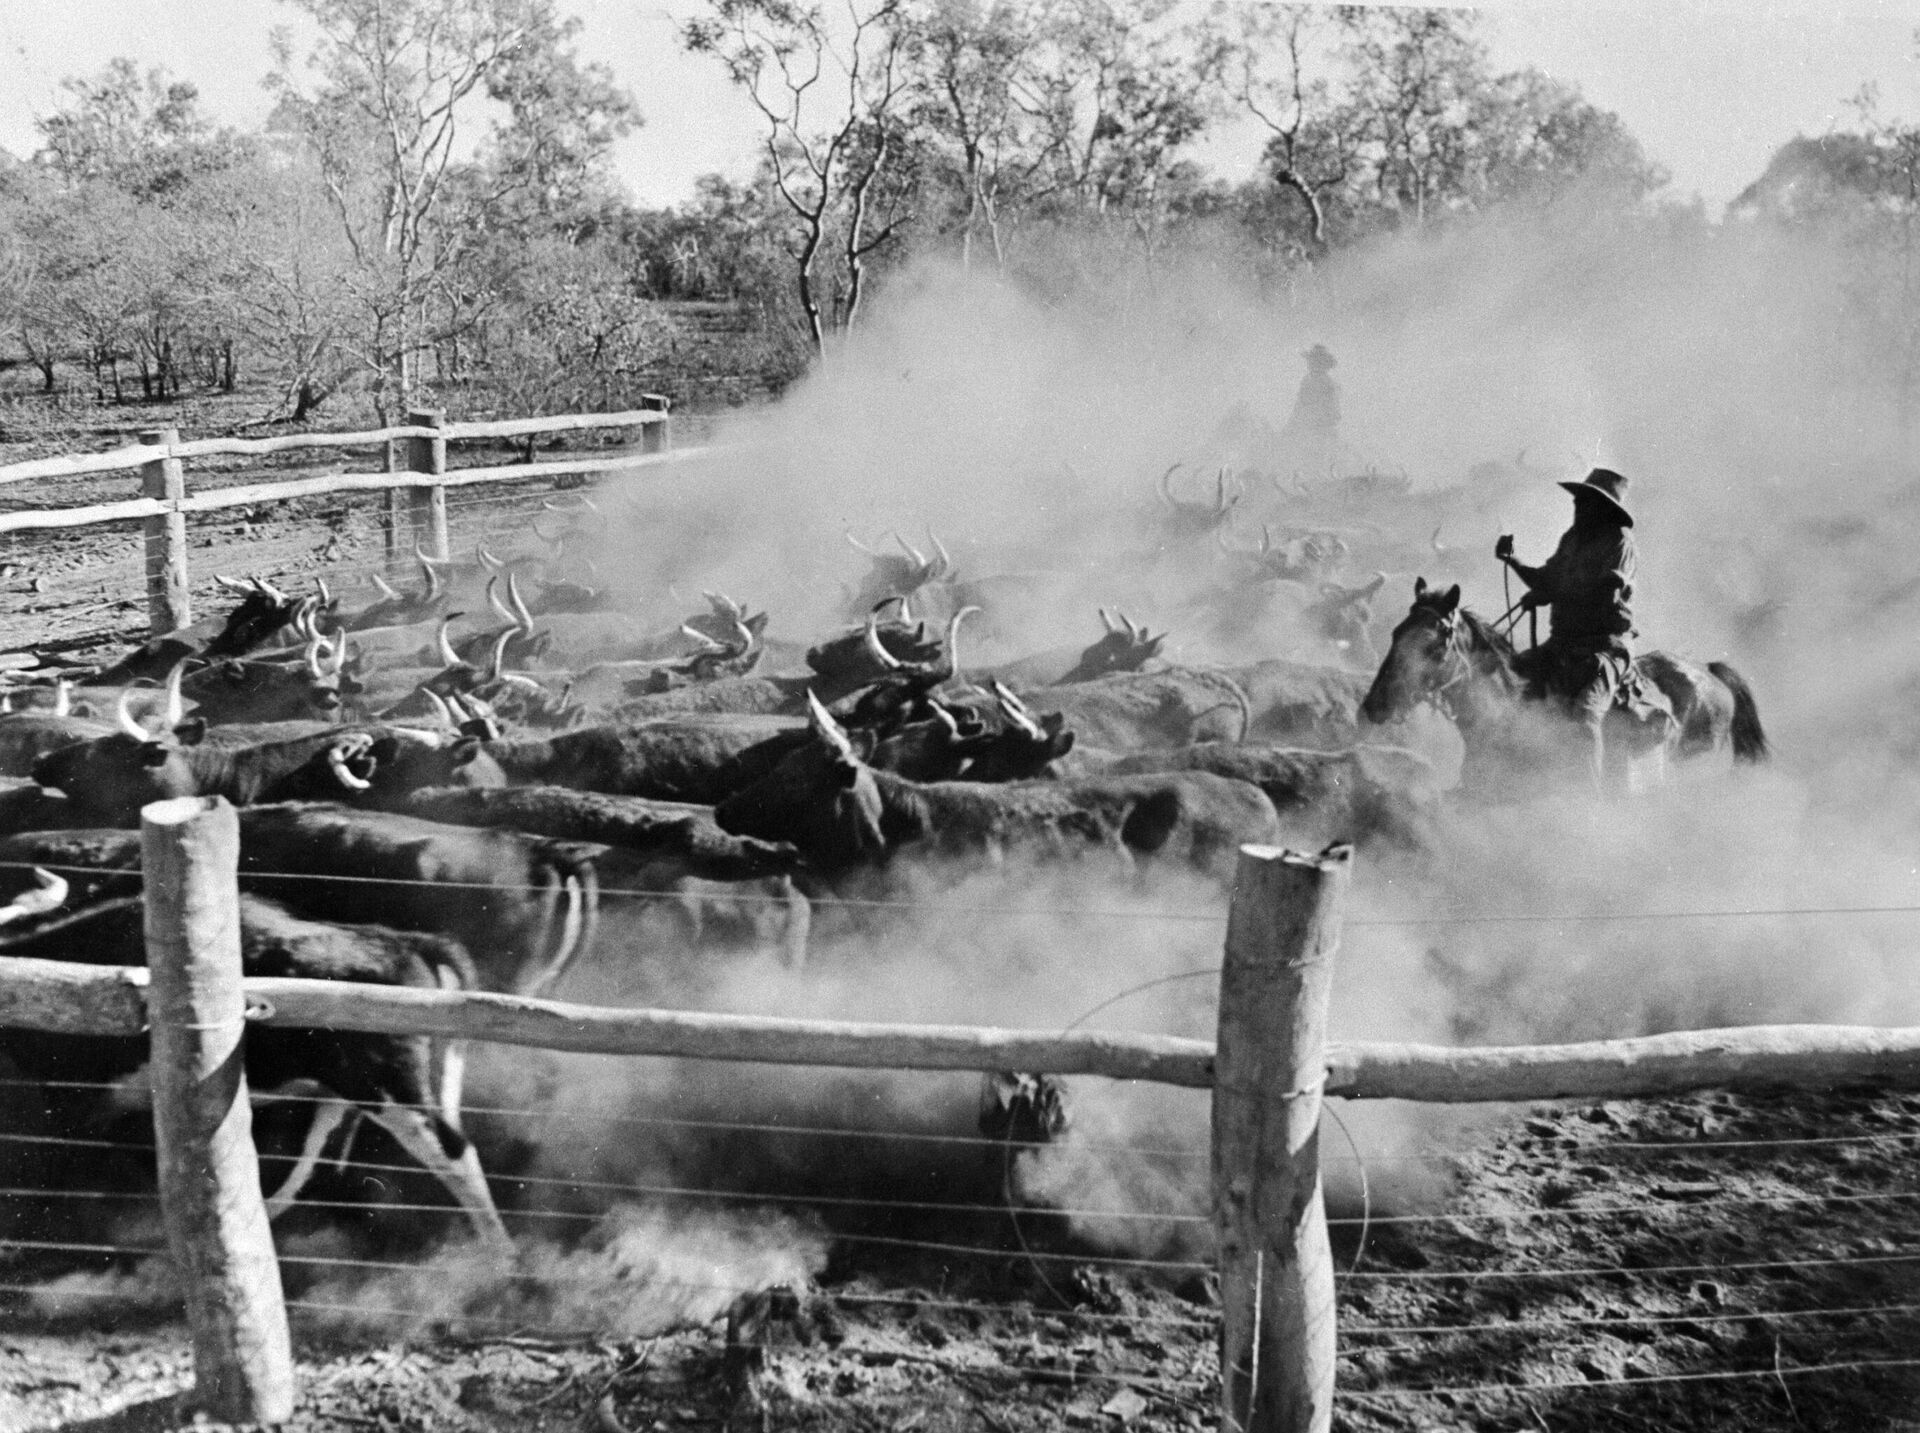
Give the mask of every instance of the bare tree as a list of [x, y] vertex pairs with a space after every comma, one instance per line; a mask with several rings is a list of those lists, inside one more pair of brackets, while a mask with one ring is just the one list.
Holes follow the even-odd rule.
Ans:
[[[825, 356], [831, 330], [852, 330], [864, 296], [866, 260], [911, 221], [901, 191], [885, 183], [904, 143], [903, 98], [906, 89], [900, 0], [847, 0], [845, 15], [830, 21], [820, 8], [784, 0], [712, 0], [712, 15], [687, 23], [682, 36], [689, 51], [714, 55], [764, 120], [763, 163], [794, 224], [787, 251], [794, 262], [798, 301], [817, 354]], [[824, 303], [818, 265], [837, 232], [836, 302]]]
[[354, 262], [350, 291], [365, 320], [358, 342], [362, 359], [374, 376], [374, 404], [383, 421], [414, 402], [419, 355], [435, 341], [431, 307], [442, 280], [466, 248], [460, 225], [444, 222], [460, 139], [490, 81], [502, 72], [519, 48], [552, 27], [550, 0], [288, 0], [315, 21], [321, 36], [302, 64], [296, 62], [286, 33], [276, 34], [275, 70], [268, 84], [277, 97], [276, 124], [306, 145]]

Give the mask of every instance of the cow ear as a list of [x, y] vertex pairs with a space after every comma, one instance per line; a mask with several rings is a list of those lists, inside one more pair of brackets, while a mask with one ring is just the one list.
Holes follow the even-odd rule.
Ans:
[[1427, 584], [1423, 576], [1416, 576], [1415, 588], [1414, 591], [1416, 601], [1425, 597], [1428, 590]]
[[480, 739], [472, 736], [463, 736], [446, 748], [455, 767], [463, 766], [472, 762], [480, 753]]
[[1461, 596], [1460, 584], [1455, 583], [1441, 599], [1441, 608], [1444, 612], [1451, 613], [1458, 607]]
[[173, 734], [178, 744], [184, 747], [200, 745], [206, 736], [207, 722], [202, 718], [196, 716], [186, 719], [174, 727]]
[[148, 742], [140, 748], [140, 758], [143, 765], [150, 768], [164, 765], [170, 757], [173, 749], [160, 742]]
[[1076, 734], [1069, 730], [1054, 735], [1049, 741], [1050, 759], [1056, 759], [1066, 756], [1073, 750], [1076, 740]]

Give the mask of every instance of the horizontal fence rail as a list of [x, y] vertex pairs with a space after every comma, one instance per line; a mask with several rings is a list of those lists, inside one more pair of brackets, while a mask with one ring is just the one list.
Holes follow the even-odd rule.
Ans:
[[[260, 1024], [478, 1040], [579, 1053], [655, 1056], [820, 1066], [1083, 1074], [1203, 1089], [1213, 1085], [1214, 1047], [1209, 1041], [1162, 1035], [1076, 1031], [1064, 1033], [957, 1026], [864, 1023], [593, 1006], [516, 996], [283, 978], [252, 978], [246, 984], [250, 1020]], [[1841, 1084], [1920, 1089], [1920, 1027], [1760, 1025], [1556, 1045], [1465, 1048], [1374, 1042], [1328, 1042], [1326, 1094], [1343, 1098], [1453, 1103], [1656, 1097], [1716, 1088], [1827, 1090]], [[0, 1026], [92, 1035], [136, 1035], [146, 1027], [146, 969], [85, 966], [24, 958], [0, 960]]]
[[664, 426], [671, 420], [668, 409], [660, 407], [604, 414], [560, 415], [522, 419], [448, 423], [443, 426], [405, 425], [356, 432], [295, 434], [262, 439], [204, 439], [170, 443], [129, 445], [97, 454], [66, 455], [0, 466], [0, 484], [37, 479], [93, 475], [138, 469], [157, 459], [181, 460], [209, 456], [265, 456], [306, 449], [368, 447], [411, 439], [451, 441], [601, 429]]
[[[700, 456], [706, 449], [670, 450], [670, 405], [667, 398], [649, 395], [638, 410], [454, 423], [436, 410], [414, 410], [405, 424], [358, 432], [295, 434], [259, 439], [217, 438], [182, 441], [174, 428], [144, 432], [139, 443], [97, 454], [69, 455], [0, 466], [0, 484], [131, 472], [139, 478], [139, 496], [73, 506], [36, 508], [0, 513], [0, 538], [21, 533], [50, 533], [137, 521], [143, 524], [144, 572], [151, 635], [179, 631], [193, 622], [187, 520], [191, 516], [328, 495], [385, 493], [385, 568], [406, 562], [416, 548], [439, 560], [450, 558], [448, 489], [548, 483], [677, 463]], [[293, 451], [385, 447], [382, 471], [333, 473], [278, 481], [229, 484], [189, 491], [187, 461], [215, 457], [264, 457]], [[542, 434], [638, 428], [640, 451], [533, 462], [531, 439]], [[525, 461], [448, 469], [448, 442], [506, 438], [529, 439]]]

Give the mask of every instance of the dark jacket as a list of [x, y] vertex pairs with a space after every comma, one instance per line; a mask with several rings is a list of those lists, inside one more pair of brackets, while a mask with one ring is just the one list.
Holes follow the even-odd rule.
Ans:
[[1631, 530], [1612, 523], [1598, 522], [1587, 525], [1577, 523], [1564, 534], [1552, 556], [1537, 568], [1514, 563], [1514, 570], [1551, 610], [1550, 640], [1556, 645], [1595, 648], [1622, 644], [1634, 632], [1631, 605], [1637, 560]]

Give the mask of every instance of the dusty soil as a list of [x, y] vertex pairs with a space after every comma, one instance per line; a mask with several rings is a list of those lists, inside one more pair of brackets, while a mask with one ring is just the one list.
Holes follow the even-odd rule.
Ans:
[[[1841, 1093], [1546, 1107], [1514, 1115], [1448, 1166], [1452, 1192], [1436, 1207], [1337, 1211], [1341, 1361], [1335, 1427], [1349, 1429], [1889, 1430], [1914, 1427], [1920, 1410], [1920, 1242], [1911, 1159], [1920, 1131], [1920, 1096]], [[295, 1312], [302, 1385], [297, 1426], [317, 1430], [667, 1429], [702, 1428], [1035, 1430], [1068, 1427], [1168, 1430], [1214, 1426], [1215, 1328], [1210, 1280], [1131, 1274], [1030, 1215], [1022, 1223], [1037, 1264], [1010, 1244], [991, 1257], [899, 1253], [837, 1243], [822, 1274], [689, 1327], [609, 1341], [446, 1326], [400, 1342], [327, 1328], [323, 1315]], [[0, 1430], [169, 1428], [190, 1370], [182, 1331], [163, 1301], [62, 1301], [48, 1292], [0, 1321]], [[45, 1261], [19, 1254], [0, 1279], [52, 1290]]]

